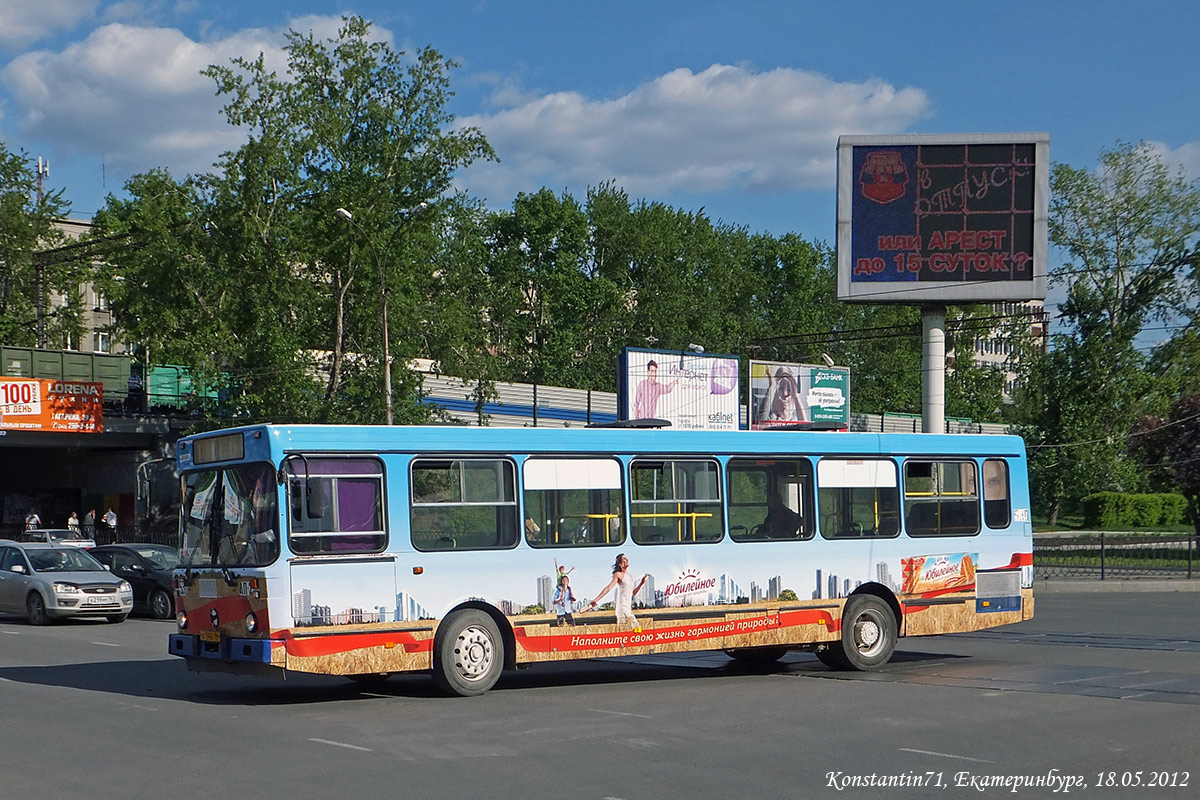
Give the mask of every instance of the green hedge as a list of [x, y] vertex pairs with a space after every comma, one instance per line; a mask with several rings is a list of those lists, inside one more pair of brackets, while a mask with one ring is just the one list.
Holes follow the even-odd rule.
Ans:
[[1187, 499], [1181, 495], [1169, 493], [1153, 494], [1131, 494], [1112, 492], [1101, 492], [1084, 497], [1081, 502], [1085, 527], [1106, 530], [1125, 528], [1144, 528], [1179, 525], [1187, 520]]

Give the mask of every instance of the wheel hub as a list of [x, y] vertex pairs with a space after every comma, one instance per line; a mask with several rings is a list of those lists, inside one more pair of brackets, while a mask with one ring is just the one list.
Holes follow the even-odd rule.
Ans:
[[458, 639], [458, 645], [455, 649], [455, 665], [460, 675], [469, 680], [477, 680], [488, 672], [493, 656], [493, 648], [491, 640], [482, 629], [473, 626], [463, 630]]

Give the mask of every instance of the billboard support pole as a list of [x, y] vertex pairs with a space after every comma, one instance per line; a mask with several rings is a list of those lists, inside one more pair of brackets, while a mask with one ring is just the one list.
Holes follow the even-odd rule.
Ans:
[[923, 376], [922, 399], [922, 430], [926, 433], [945, 433], [945, 307], [937, 306], [922, 307], [923, 344], [922, 367]]

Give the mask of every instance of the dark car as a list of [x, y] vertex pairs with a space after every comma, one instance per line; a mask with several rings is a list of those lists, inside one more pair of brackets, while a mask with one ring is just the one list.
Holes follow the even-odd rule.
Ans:
[[133, 588], [135, 610], [147, 612], [157, 619], [172, 619], [175, 613], [172, 573], [179, 560], [179, 553], [176, 548], [150, 543], [110, 544], [93, 548], [87, 551], [111, 570], [112, 574], [129, 582]]

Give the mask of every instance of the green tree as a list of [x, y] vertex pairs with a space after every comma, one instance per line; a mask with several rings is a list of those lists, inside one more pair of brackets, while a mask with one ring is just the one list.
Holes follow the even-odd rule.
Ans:
[[[170, 210], [184, 219], [152, 218], [165, 202], [153, 183], [173, 183], [168, 176], [139, 176], [128, 186], [132, 201], [112, 201], [102, 216], [105, 230], [126, 231], [152, 242], [143, 258], [122, 253], [120, 265], [140, 287], [160, 268], [151, 262], [191, 257], [178, 277], [162, 276], [179, 288], [135, 301], [125, 292], [115, 310], [132, 337], [147, 341], [157, 337], [159, 350], [210, 376], [220, 376], [236, 390], [234, 411], [279, 420], [382, 421], [381, 385], [384, 349], [390, 350], [399, 421], [426, 418], [410, 361], [429, 352], [430, 320], [436, 317], [436, 260], [442, 250], [437, 227], [458, 218], [436, 208], [458, 168], [493, 153], [478, 130], [455, 127], [448, 111], [450, 70], [456, 65], [428, 47], [411, 58], [372, 38], [368, 21], [348, 16], [335, 39], [324, 41], [292, 31], [287, 36], [288, 71], [282, 76], [266, 68], [264, 57], [234, 59], [230, 66], [213, 65], [205, 71], [228, 101], [223, 111], [230, 124], [248, 132], [247, 143], [221, 157], [218, 173], [192, 178], [164, 192], [181, 196]], [[202, 336], [175, 335], [199, 319], [211, 320]], [[388, 303], [388, 348], [383, 347], [380, 303]], [[198, 276], [210, 287], [204, 295], [186, 289]], [[413, 214], [422, 203], [435, 206], [423, 214]], [[167, 237], [151, 238], [150, 233], [169, 229]]]
[[1184, 291], [1200, 230], [1200, 188], [1178, 175], [1172, 175], [1156, 151], [1144, 143], [1135, 145], [1122, 144], [1101, 154], [1099, 168], [1093, 172], [1055, 164], [1051, 176], [1050, 241], [1063, 250], [1067, 263], [1050, 274], [1051, 286], [1066, 286], [1066, 300], [1060, 307], [1060, 322], [1064, 330], [1051, 338], [1051, 351], [1035, 362], [1029, 386], [1020, 394], [1018, 420], [1031, 448], [1030, 468], [1036, 504], [1054, 521], [1063, 504], [1098, 490], [1134, 490], [1144, 485], [1145, 477], [1123, 447], [1132, 426], [1156, 395], [1155, 381], [1135, 341], [1151, 321], [1168, 319], [1187, 310], [1195, 300]]
[[[82, 300], [79, 287], [86, 279], [86, 267], [70, 248], [56, 248], [64, 242], [64, 236], [52, 222], [65, 217], [70, 208], [61, 190], [39, 193], [35, 168], [25, 151], [12, 152], [0, 140], [0, 342], [10, 345], [62, 348], [70, 338], [77, 342], [83, 331], [81, 322]], [[65, 299], [63, 304], [51, 310], [49, 300], [52, 291]]]
[[1138, 421], [1129, 440], [1128, 452], [1141, 463], [1156, 480], [1159, 487], [1175, 486], [1188, 500], [1189, 514], [1198, 535], [1200, 535], [1200, 392], [1180, 396], [1173, 404], [1166, 418], [1149, 415]]

